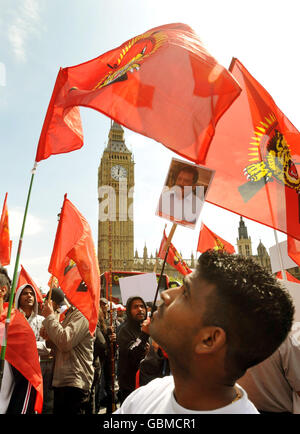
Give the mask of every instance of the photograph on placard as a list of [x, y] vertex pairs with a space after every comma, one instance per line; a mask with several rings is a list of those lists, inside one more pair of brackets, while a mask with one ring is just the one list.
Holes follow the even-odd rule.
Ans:
[[204, 203], [206, 195], [213, 178], [215, 172], [209, 168], [173, 158], [170, 165], [156, 211], [156, 215], [177, 224], [194, 229], [196, 225]]

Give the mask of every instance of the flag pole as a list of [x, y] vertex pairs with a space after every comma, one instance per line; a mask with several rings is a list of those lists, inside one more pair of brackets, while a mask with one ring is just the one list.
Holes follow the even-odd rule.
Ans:
[[[112, 299], [112, 236], [111, 209], [112, 205], [110, 200], [109, 204], [109, 208], [108, 231], [108, 244], [109, 266], [109, 292], [110, 316], [109, 318], [110, 322], [111, 334], [115, 332], [113, 325]], [[116, 409], [115, 396], [115, 360], [114, 347], [115, 343], [111, 338], [110, 343], [111, 367], [111, 409], [113, 413]], [[110, 165], [110, 169], [112, 168], [111, 145], [109, 149]], [[110, 119], [112, 129], [113, 121], [114, 120]]]
[[277, 233], [275, 229], [273, 229], [276, 243], [276, 245], [279, 257], [280, 265], [282, 274], [282, 278], [285, 282], [287, 279], [285, 269], [284, 269], [282, 256], [278, 241]]
[[2, 382], [4, 368], [4, 364], [7, 344], [7, 336], [9, 324], [10, 324], [11, 312], [13, 304], [17, 279], [18, 270], [20, 259], [21, 252], [24, 233], [29, 204], [33, 182], [37, 166], [37, 162], [35, 162], [33, 168], [31, 172], [31, 177], [26, 203], [21, 231], [19, 241], [14, 270], [12, 283], [6, 320], [5, 325], [4, 334], [2, 342], [0, 361], [0, 389]]
[[176, 222], [175, 224], [174, 222], [170, 232], [166, 242], [166, 251], [164, 259], [162, 266], [161, 272], [159, 278], [155, 295], [152, 307], [151, 309], [150, 318], [153, 316], [154, 311], [158, 294], [160, 285], [161, 283], [164, 270], [169, 250], [169, 247], [175, 231], [177, 226]]

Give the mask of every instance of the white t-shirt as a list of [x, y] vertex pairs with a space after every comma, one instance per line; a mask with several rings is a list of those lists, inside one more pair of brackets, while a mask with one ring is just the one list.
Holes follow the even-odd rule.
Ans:
[[201, 411], [189, 410], [179, 405], [176, 401], [174, 395], [174, 383], [173, 376], [167, 376], [162, 378], [158, 378], [132, 392], [125, 400], [121, 406], [114, 414], [260, 414], [248, 398], [247, 393], [239, 386], [243, 396], [238, 400], [224, 407], [215, 410]]
[[157, 210], [156, 209], [156, 214], [168, 219], [172, 218], [175, 222], [183, 225], [188, 226], [194, 227], [198, 218], [200, 213], [203, 206], [204, 200], [201, 200], [202, 196], [202, 190], [198, 192], [199, 196], [195, 195], [192, 191], [186, 191], [183, 199], [181, 195], [181, 191], [178, 191], [179, 187], [178, 186], [174, 186], [169, 189], [168, 188], [162, 192]]

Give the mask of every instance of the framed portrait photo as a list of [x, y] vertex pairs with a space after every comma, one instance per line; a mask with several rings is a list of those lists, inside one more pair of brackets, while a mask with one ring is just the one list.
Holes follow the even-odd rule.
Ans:
[[177, 224], [194, 229], [196, 225], [204, 203], [206, 195], [212, 181], [215, 171], [203, 166], [198, 165], [174, 158], [171, 161], [169, 168], [156, 210], [156, 215]]

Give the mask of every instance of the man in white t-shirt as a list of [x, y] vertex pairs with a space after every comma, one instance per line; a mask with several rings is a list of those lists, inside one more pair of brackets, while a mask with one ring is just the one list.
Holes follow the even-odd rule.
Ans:
[[184, 277], [183, 286], [169, 289], [161, 293], [162, 304], [154, 314], [150, 323], [145, 322], [143, 328], [168, 354], [172, 376], [156, 379], [131, 393], [115, 413], [122, 414], [164, 414], [205, 413], [258, 414], [257, 409], [249, 400], [245, 391], [236, 383], [248, 368], [269, 357], [284, 340], [291, 329], [294, 312], [294, 307], [290, 296], [275, 278], [250, 258], [229, 254], [225, 252], [209, 250], [200, 256], [196, 271]]
[[197, 168], [189, 165], [180, 168], [176, 176], [175, 184], [171, 187], [165, 186], [160, 197], [158, 208], [156, 213], [160, 216], [180, 224], [193, 228], [196, 223], [203, 205], [204, 199], [204, 187], [200, 186], [197, 186], [198, 174]]

